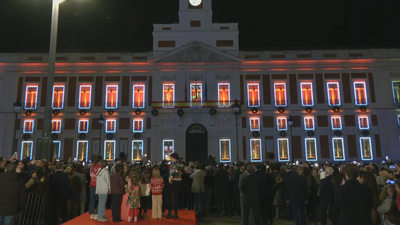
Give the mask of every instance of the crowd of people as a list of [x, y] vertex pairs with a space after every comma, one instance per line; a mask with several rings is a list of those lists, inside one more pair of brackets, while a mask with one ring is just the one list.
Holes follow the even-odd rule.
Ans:
[[212, 156], [204, 162], [192, 162], [185, 164], [176, 152], [169, 156], [172, 161], [152, 162], [148, 161], [127, 162], [120, 158], [111, 163], [103, 160], [101, 156], [96, 156], [88, 163], [69, 160], [49, 162], [42, 160], [37, 161], [28, 159], [19, 160], [16, 154], [10, 159], [0, 158], [0, 215], [0, 225], [9, 225], [24, 212], [28, 194], [39, 192], [48, 193], [50, 197], [51, 211], [49, 221], [52, 225], [63, 223], [88, 211], [90, 219], [107, 222], [106, 209], [111, 209], [113, 222], [127, 221], [132, 222], [150, 219], [147, 210], [151, 209], [151, 216], [153, 220], [170, 219], [179, 219], [178, 214], [182, 197], [181, 192], [182, 186], [188, 187], [193, 197], [197, 219], [201, 220], [206, 216], [211, 216], [214, 199], [216, 203], [215, 217], [241, 215], [241, 224], [272, 225], [275, 218], [293, 221], [297, 225], [315, 224], [350, 225], [358, 224], [379, 225], [382, 217], [394, 224], [400, 224], [400, 185], [397, 181], [400, 177], [400, 167], [389, 162], [378, 164], [370, 163], [368, 166], [358, 162], [336, 165], [327, 163], [310, 165], [306, 163], [285, 164], [271, 163], [241, 163], [217, 164]]

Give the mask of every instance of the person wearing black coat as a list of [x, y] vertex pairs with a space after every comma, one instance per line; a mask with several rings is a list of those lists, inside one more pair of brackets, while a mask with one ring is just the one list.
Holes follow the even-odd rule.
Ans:
[[260, 209], [262, 224], [265, 225], [269, 225], [267, 224], [273, 225], [273, 201], [275, 194], [274, 190], [273, 189], [275, 182], [271, 174], [266, 172], [266, 166], [260, 163], [256, 165], [256, 170], [255, 175], [259, 178], [260, 182], [260, 194], [261, 202]]
[[340, 209], [340, 212], [337, 224], [344, 225], [373, 225], [373, 221], [371, 216], [371, 212], [373, 205], [372, 194], [368, 187], [362, 184], [357, 180], [358, 174], [358, 170], [357, 166], [353, 165], [347, 165], [345, 168], [346, 183], [337, 189], [335, 195], [336, 199], [335, 200], [337, 204]]
[[260, 179], [261, 175], [254, 173], [253, 165], [248, 165], [246, 170], [249, 175], [242, 180], [240, 189], [244, 194], [244, 202], [243, 200], [244, 206], [243, 218], [244, 225], [249, 225], [249, 217], [250, 211], [251, 209], [254, 217], [254, 225], [261, 225], [261, 218], [260, 207], [263, 200], [262, 187], [263, 189], [263, 183]]
[[290, 206], [292, 214], [294, 220], [296, 225], [306, 225], [305, 205], [308, 200], [308, 190], [307, 183], [305, 177], [300, 175], [300, 167], [295, 166], [292, 171], [293, 171], [292, 175], [288, 179], [286, 186], [286, 199]]
[[320, 198], [320, 204], [318, 212], [319, 216], [318, 215], [319, 220], [321, 223], [321, 225], [326, 225], [327, 223], [327, 215], [328, 207], [333, 201], [333, 186], [332, 175], [333, 171], [332, 167], [327, 167], [325, 170], [326, 177], [319, 182], [321, 183], [319, 192]]
[[233, 176], [232, 177], [233, 193], [233, 197], [234, 213], [238, 215], [240, 214], [240, 196], [239, 183], [240, 175], [243, 173], [241, 173], [239, 165], [235, 163], [234, 168]]
[[50, 175], [49, 182], [50, 192], [52, 203], [52, 208], [53, 212], [51, 214], [51, 225], [58, 225], [57, 221], [58, 209], [60, 209], [62, 220], [63, 223], [67, 222], [68, 218], [67, 205], [67, 199], [71, 197], [72, 193], [72, 189], [68, 175], [62, 171], [63, 167], [63, 162], [56, 162], [56, 172]]
[[27, 199], [27, 196], [24, 182], [20, 179], [18, 173], [16, 173], [16, 165], [12, 163], [5, 168], [5, 172], [0, 174], [0, 182], [1, 186], [0, 191], [0, 197], [1, 201], [0, 208], [0, 224], [7, 225], [13, 225], [15, 218], [25, 207]]
[[223, 201], [225, 201], [226, 211], [228, 216], [231, 216], [231, 210], [229, 198], [229, 191], [230, 187], [229, 182], [229, 175], [227, 171], [222, 167], [224, 167], [222, 163], [218, 164], [218, 168], [215, 173], [214, 177], [215, 185], [215, 190], [214, 195], [218, 200], [218, 210], [217, 217], [221, 217], [222, 209], [223, 205]]

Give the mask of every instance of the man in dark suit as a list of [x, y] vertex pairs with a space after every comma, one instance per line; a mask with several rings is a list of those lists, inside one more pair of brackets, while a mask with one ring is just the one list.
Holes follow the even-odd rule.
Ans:
[[249, 175], [241, 182], [241, 190], [244, 194], [244, 208], [243, 217], [244, 225], [249, 225], [249, 219], [250, 209], [252, 210], [254, 218], [254, 225], [261, 225], [261, 220], [260, 207], [262, 199], [261, 198], [262, 195], [260, 193], [262, 192], [261, 188], [263, 184], [260, 180], [260, 175], [254, 174], [254, 170], [252, 165], [248, 165], [246, 170]]
[[264, 225], [269, 225], [267, 224], [273, 225], [273, 202], [274, 196], [273, 187], [275, 182], [271, 174], [266, 172], [266, 166], [260, 163], [256, 165], [256, 170], [255, 175], [259, 177], [260, 183], [260, 196], [261, 200], [260, 211], [262, 223]]
[[61, 214], [63, 223], [67, 222], [68, 218], [67, 209], [67, 199], [71, 197], [72, 193], [72, 190], [69, 178], [67, 174], [63, 172], [63, 162], [56, 162], [56, 172], [50, 176], [49, 182], [51, 198], [52, 202], [52, 209], [53, 211], [51, 215], [51, 225], [58, 225], [57, 220], [58, 210], [59, 208]]
[[373, 207], [372, 194], [370, 190], [365, 186], [361, 184], [357, 181], [358, 173], [359, 172], [357, 166], [353, 165], [347, 165], [345, 168], [346, 183], [342, 186], [337, 189], [335, 195], [337, 204], [340, 209], [340, 212], [337, 224], [344, 225], [373, 225], [373, 223], [371, 215], [371, 211]]
[[237, 163], [235, 163], [234, 166], [234, 170], [232, 178], [233, 192], [233, 197], [234, 213], [238, 215], [240, 214], [240, 196], [239, 183], [240, 175], [242, 174], [240, 170], [240, 165]]
[[304, 176], [300, 175], [300, 167], [295, 166], [292, 171], [293, 171], [292, 175], [287, 179], [289, 179], [286, 186], [286, 198], [287, 202], [290, 206], [294, 221], [296, 225], [306, 225], [305, 206], [308, 200], [308, 191], [307, 184], [306, 180]]
[[214, 196], [216, 196], [218, 200], [218, 211], [217, 218], [221, 217], [222, 209], [223, 205], [223, 201], [225, 201], [227, 216], [231, 216], [231, 210], [229, 198], [229, 188], [230, 190], [229, 181], [229, 175], [227, 171], [223, 168], [225, 166], [221, 163], [220, 162], [217, 169], [214, 177], [215, 183], [215, 191]]
[[326, 225], [327, 223], [327, 215], [328, 207], [333, 201], [333, 187], [332, 178], [333, 168], [331, 167], [326, 167], [325, 171], [326, 177], [320, 181], [321, 185], [320, 186], [319, 194], [321, 202], [320, 203], [318, 211], [319, 217], [320, 218], [318, 218], [321, 223], [321, 225]]

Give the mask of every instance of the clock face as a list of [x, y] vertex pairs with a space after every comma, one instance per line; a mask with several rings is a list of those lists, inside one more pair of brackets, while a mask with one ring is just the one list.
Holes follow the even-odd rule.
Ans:
[[192, 6], [196, 6], [195, 7], [200, 5], [202, 2], [202, 0], [189, 0], [189, 2]]

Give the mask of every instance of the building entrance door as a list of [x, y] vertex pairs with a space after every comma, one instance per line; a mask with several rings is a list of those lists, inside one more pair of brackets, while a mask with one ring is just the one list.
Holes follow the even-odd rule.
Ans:
[[198, 161], [203, 161], [207, 160], [208, 152], [208, 137], [206, 128], [203, 125], [199, 124], [193, 124], [187, 129], [186, 134], [186, 161], [187, 163], [193, 161], [193, 162]]

